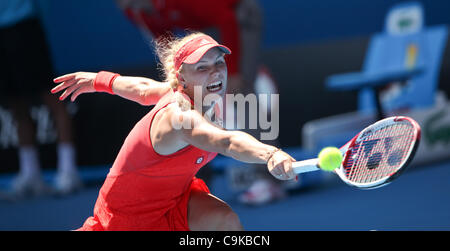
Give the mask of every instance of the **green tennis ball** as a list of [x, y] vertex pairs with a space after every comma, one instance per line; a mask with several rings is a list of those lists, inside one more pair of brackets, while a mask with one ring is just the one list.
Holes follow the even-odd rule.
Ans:
[[321, 150], [318, 156], [318, 161], [319, 167], [323, 170], [328, 171], [332, 171], [340, 166], [343, 159], [341, 152], [338, 148], [334, 147], [326, 147]]

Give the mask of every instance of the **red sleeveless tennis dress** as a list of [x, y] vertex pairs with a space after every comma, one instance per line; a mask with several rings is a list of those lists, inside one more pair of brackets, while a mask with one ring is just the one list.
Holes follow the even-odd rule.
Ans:
[[208, 188], [202, 180], [194, 177], [198, 170], [215, 157], [217, 153], [208, 152], [190, 145], [171, 155], [160, 155], [153, 149], [150, 137], [150, 127], [155, 114], [171, 103], [175, 102], [173, 90], [162, 98], [151, 111], [138, 122], [127, 137], [99, 193], [94, 209], [94, 215], [88, 218], [79, 230], [177, 230], [184, 231], [189, 230], [187, 219], [187, 208], [190, 192], [194, 190], [209, 192]]

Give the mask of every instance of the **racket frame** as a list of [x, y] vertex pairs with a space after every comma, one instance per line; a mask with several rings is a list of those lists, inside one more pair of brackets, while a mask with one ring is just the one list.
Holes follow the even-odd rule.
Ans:
[[[343, 146], [340, 149], [343, 156], [343, 160], [340, 166], [333, 171], [342, 181], [351, 186], [363, 189], [375, 189], [386, 185], [390, 183], [402, 173], [411, 162], [420, 142], [421, 130], [417, 122], [408, 117], [402, 116], [396, 116], [383, 119], [369, 126], [364, 129]], [[349, 151], [353, 146], [361, 141], [368, 133], [376, 131], [384, 127], [388, 124], [397, 123], [397, 122], [408, 121], [414, 128], [413, 140], [414, 142], [408, 151], [407, 156], [408, 156], [402, 165], [394, 172], [392, 174], [374, 182], [364, 183], [353, 182], [347, 178], [344, 167], [347, 161], [350, 156]], [[321, 170], [318, 164], [318, 160], [317, 158], [311, 159], [292, 163], [293, 171], [298, 174], [312, 171]]]

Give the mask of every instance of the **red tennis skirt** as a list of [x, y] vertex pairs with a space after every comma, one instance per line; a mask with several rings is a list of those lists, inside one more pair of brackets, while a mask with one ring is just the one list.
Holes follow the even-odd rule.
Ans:
[[103, 226], [96, 215], [89, 217], [81, 228], [77, 229], [77, 231], [93, 231], [116, 230], [147, 230], [170, 231], [190, 231], [188, 221], [188, 214], [187, 214], [190, 195], [192, 191], [199, 191], [203, 192], [210, 193], [209, 189], [202, 179], [194, 177], [188, 189], [184, 194], [177, 205], [166, 213], [161, 219], [154, 222], [150, 225], [143, 228], [142, 227], [136, 228], [130, 224], [125, 224], [127, 223], [122, 221], [121, 227], [116, 226], [112, 228], [106, 227]]

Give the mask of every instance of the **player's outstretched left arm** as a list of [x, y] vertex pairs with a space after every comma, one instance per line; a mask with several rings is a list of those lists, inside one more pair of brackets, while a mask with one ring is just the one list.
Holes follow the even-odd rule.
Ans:
[[[142, 77], [116, 76], [111, 84], [111, 91], [115, 94], [127, 99], [134, 101], [142, 105], [155, 105], [161, 97], [170, 90], [169, 83], [161, 82], [151, 79]], [[75, 72], [58, 77], [53, 80], [58, 85], [50, 91], [53, 93], [64, 91], [59, 98], [60, 100], [64, 100], [69, 96], [71, 96], [71, 102], [75, 101], [78, 96], [84, 93], [89, 93], [98, 92], [94, 86], [94, 82], [98, 73], [86, 72]]]

